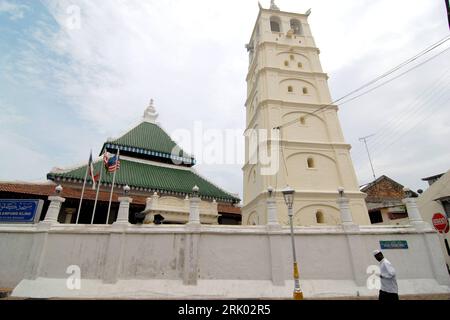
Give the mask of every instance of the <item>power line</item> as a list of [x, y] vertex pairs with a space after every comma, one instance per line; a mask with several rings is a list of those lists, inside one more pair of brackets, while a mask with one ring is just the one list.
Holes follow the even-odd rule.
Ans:
[[[338, 102], [360, 91], [386, 77], [405, 66], [411, 63], [427, 53], [435, 49], [443, 44], [449, 40], [450, 40], [450, 36], [447, 36], [419, 53], [403, 62], [381, 75], [372, 80], [360, 87], [354, 90], [329, 104], [325, 104], [320, 106], [316, 110], [311, 113], [307, 113], [307, 115], [303, 118], [307, 118], [310, 115], [312, 115], [324, 109], [334, 105]], [[288, 126], [297, 122], [297, 119], [282, 125], [283, 127]], [[430, 60], [423, 62], [425, 63]]]
[[[432, 105], [431, 109], [427, 109], [430, 111], [427, 116], [423, 117], [420, 121], [416, 121], [413, 125], [394, 139], [392, 139], [388, 145], [383, 144], [386, 142], [380, 143], [374, 148], [372, 154], [377, 154], [381, 152], [381, 151], [385, 151], [400, 140], [407, 134], [421, 123], [427, 119], [435, 115], [435, 110], [442, 105], [437, 102], [440, 102], [441, 98], [445, 96], [446, 93], [448, 93], [448, 88], [443, 88], [443, 92], [435, 99], [434, 103], [430, 103], [427, 101], [421, 105]], [[448, 102], [449, 100], [448, 98], [443, 102]], [[391, 133], [390, 136], [394, 136], [394, 133]], [[358, 154], [362, 156], [362, 153]], [[355, 160], [358, 157], [354, 157]], [[436, 98], [436, 96], [433, 97]]]
[[[377, 155], [382, 151], [386, 151], [386, 149], [394, 143], [401, 139], [405, 134], [397, 130], [393, 130], [395, 131], [390, 132], [388, 136], [374, 144], [373, 143], [372, 154]], [[437, 102], [443, 97], [446, 92], [444, 91], [435, 99], [434, 103], [429, 103], [427, 102], [422, 105], [431, 105], [435, 107], [428, 110], [433, 110], [440, 105]], [[422, 119], [417, 120], [414, 122], [410, 122], [410, 126], [403, 127], [403, 129], [407, 128], [406, 131], [409, 132], [411, 123], [414, 128], [420, 123], [421, 123], [431, 115], [426, 116]], [[361, 159], [363, 155], [363, 150], [358, 155], [354, 157], [355, 161]], [[400, 134], [401, 135], [396, 137], [396, 134]], [[391, 143], [387, 146], [386, 145], [387, 143]], [[402, 126], [398, 126], [399, 129]]]
[[[388, 145], [379, 151], [381, 152], [381, 151], [385, 152], [387, 150], [396, 143], [400, 140], [407, 134], [412, 130], [416, 128], [419, 123], [421, 123], [422, 122], [418, 122], [406, 131], [403, 134], [393, 141]], [[426, 119], [430, 118], [431, 117], [436, 116], [436, 115], [433, 111], [431, 114], [426, 117]], [[446, 102], [450, 101], [450, 99], [447, 99]]]
[[[424, 99], [420, 104], [419, 99], [415, 100], [412, 105], [418, 102], [418, 107], [416, 107], [416, 110], [412, 110], [406, 117], [400, 117], [398, 121], [393, 121], [390, 127], [395, 128], [390, 131], [388, 127], [382, 131], [381, 135], [377, 136], [376, 140], [374, 144], [376, 149], [379, 145], [383, 145], [389, 140], [403, 127], [405, 122], [408, 123], [412, 123], [411, 120], [417, 115], [422, 115], [424, 110], [426, 112], [431, 109], [424, 109], [424, 107], [435, 106], [438, 101], [448, 92], [448, 88], [444, 87], [440, 87], [430, 98]], [[363, 154], [363, 152], [360, 153]]]
[[450, 47], [449, 47], [428, 59], [400, 74], [384, 82], [379, 85], [364, 92], [359, 95], [358, 95], [343, 102], [339, 103], [340, 106], [347, 103], [359, 98], [383, 86], [401, 77], [414, 70], [428, 62], [436, 58], [442, 54], [450, 50]]
[[[381, 150], [379, 151], [384, 151], [386, 150], [404, 137], [407, 133], [411, 132], [411, 130], [415, 129], [417, 126], [425, 120], [432, 117], [433, 116], [435, 116], [434, 109], [438, 109], [436, 108], [440, 106], [437, 102], [435, 105], [435, 108], [432, 109], [432, 112], [421, 121], [417, 121], [412, 127], [408, 128], [405, 132], [395, 139], [388, 145]], [[449, 102], [450, 100], [450, 99], [447, 99], [443, 101], [445, 102]]]
[[370, 81], [359, 88], [354, 90], [351, 92], [336, 100], [334, 103], [336, 103], [344, 99], [365, 88], [377, 82], [381, 79], [391, 74], [405, 66], [416, 60], [422, 56], [438, 47], [448, 41], [450, 38], [448, 35], [446, 38], [444, 38], [428, 48], [424, 50], [418, 54], [402, 63], [380, 76]]
[[[399, 116], [391, 118], [380, 127], [377, 131], [382, 133], [377, 135], [374, 140], [374, 145], [378, 144], [387, 136], [392, 136], [392, 132], [388, 129], [394, 126], [394, 125], [398, 126], [409, 118], [414, 115], [422, 108], [427, 105], [424, 103], [419, 103], [424, 101], [428, 102], [430, 98], [433, 99], [441, 86], [447, 82], [445, 76], [448, 72], [447, 68], [441, 76], [431, 85], [433, 86], [428, 87], [418, 95], [412, 103], [405, 105], [406, 113], [401, 113]], [[355, 158], [363, 154], [363, 151], [361, 151], [355, 155]], [[444, 80], [442, 84], [443, 77]]]

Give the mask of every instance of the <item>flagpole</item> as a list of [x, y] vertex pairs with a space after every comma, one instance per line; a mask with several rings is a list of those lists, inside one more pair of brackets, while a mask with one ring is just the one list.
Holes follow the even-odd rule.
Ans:
[[93, 224], [95, 215], [96, 208], [98, 200], [99, 191], [100, 189], [102, 176], [103, 168], [103, 164], [102, 162], [100, 169], [100, 174], [98, 186], [97, 190], [96, 195], [94, 206], [91, 222], [91, 224]]
[[[85, 189], [87, 178], [89, 168], [90, 164], [89, 162], [86, 169], [82, 191], [79, 206], [77, 214], [76, 223], [77, 224], [78, 224], [81, 210], [83, 198], [84, 196]], [[92, 155], [92, 150], [91, 153]]]
[[108, 209], [107, 216], [106, 224], [109, 224], [109, 217], [111, 208], [113, 193], [115, 181], [117, 170], [118, 172], [118, 165], [120, 150], [118, 149], [116, 157], [116, 165], [113, 177], [112, 185], [111, 190], [110, 196]]

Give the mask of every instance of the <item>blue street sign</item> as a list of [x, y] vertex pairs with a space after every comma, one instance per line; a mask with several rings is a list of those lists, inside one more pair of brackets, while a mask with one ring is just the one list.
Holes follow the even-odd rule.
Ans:
[[39, 222], [40, 216], [44, 202], [43, 200], [24, 200], [20, 199], [12, 200], [0, 200], [0, 223], [35, 223]]
[[395, 240], [393, 241], [380, 241], [380, 245], [382, 250], [385, 249], [408, 249], [408, 245], [407, 241], [401, 240]]

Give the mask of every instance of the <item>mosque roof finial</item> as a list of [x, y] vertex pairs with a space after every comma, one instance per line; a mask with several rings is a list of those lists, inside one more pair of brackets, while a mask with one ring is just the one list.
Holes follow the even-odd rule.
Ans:
[[275, 4], [275, 0], [271, 0], [271, 4], [270, 9], [273, 10], [278, 10], [278, 11], [280, 10], [278, 6]]
[[152, 123], [156, 123], [157, 117], [158, 119], [158, 114], [154, 106], [154, 100], [152, 99], [151, 98], [149, 106], [146, 109], [144, 113], [143, 120], [146, 122]]

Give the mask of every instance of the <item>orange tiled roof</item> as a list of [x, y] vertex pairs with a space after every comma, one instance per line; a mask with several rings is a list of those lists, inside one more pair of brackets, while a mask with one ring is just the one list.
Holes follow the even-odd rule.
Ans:
[[[52, 183], [34, 184], [12, 183], [0, 183], [0, 192], [6, 192], [23, 194], [39, 196], [48, 196], [55, 195], [55, 188], [56, 184]], [[70, 199], [80, 199], [82, 190], [81, 189], [65, 186], [64, 186], [63, 190], [59, 196]], [[91, 200], [95, 200], [96, 191], [86, 187], [83, 199]], [[146, 197], [142, 196], [138, 196], [132, 195], [133, 203], [145, 205], [146, 203]], [[110, 192], [100, 191], [98, 196], [99, 201], [104, 201], [109, 202]], [[113, 202], [118, 202], [118, 197], [122, 196], [121, 192], [118, 193], [114, 192], [113, 197]]]
[[241, 215], [241, 208], [232, 206], [231, 205], [227, 205], [221, 204], [219, 202], [218, 207], [218, 212], [227, 213], [232, 214]]
[[[13, 183], [0, 183], [0, 192], [5, 192], [39, 196], [48, 196], [55, 195], [55, 190], [56, 184], [51, 182], [47, 183], [37, 183], [33, 184], [23, 183]], [[59, 196], [69, 199], [80, 199], [81, 195], [81, 189], [65, 186], [64, 186], [63, 190]], [[221, 213], [226, 213], [240, 215], [241, 213], [241, 208], [219, 203], [218, 206], [218, 211]], [[95, 200], [96, 191], [86, 187], [83, 199], [91, 200]], [[145, 205], [147, 197], [136, 195], [130, 195], [133, 199], [133, 204]], [[99, 193], [99, 201], [108, 202], [111, 192], [101, 191]], [[118, 202], [118, 197], [123, 196], [122, 192], [114, 193], [113, 196], [113, 202]]]

